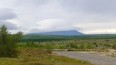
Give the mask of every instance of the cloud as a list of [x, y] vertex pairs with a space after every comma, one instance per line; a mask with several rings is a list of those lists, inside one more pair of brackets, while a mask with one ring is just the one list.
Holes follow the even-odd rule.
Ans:
[[0, 27], [2, 25], [6, 25], [9, 31], [10, 30], [15, 30], [19, 28], [14, 24], [9, 22], [4, 21], [0, 21]]
[[70, 25], [74, 23], [71, 22], [67, 23], [68, 21], [61, 19], [47, 19], [45, 20], [44, 20], [37, 22], [37, 25], [38, 27], [31, 28], [33, 29], [31, 31], [35, 32], [33, 31], [38, 32], [44, 32], [55, 31], [68, 30], [77, 30], [75, 29], [79, 30], [79, 28], [74, 27], [76, 26]]
[[103, 22], [99, 23], [100, 22], [96, 23], [98, 22], [91, 23], [91, 22], [85, 24], [81, 23], [82, 24], [75, 24], [75, 27], [80, 27], [82, 32], [86, 33], [87, 34], [91, 34], [92, 33], [97, 34], [101, 34], [106, 33], [104, 34], [114, 33], [112, 34], [116, 33], [116, 24], [115, 26], [116, 22], [114, 21], [110, 22], [106, 22], [108, 23]]
[[[18, 26], [20, 27], [20, 31], [21, 30], [24, 32], [31, 32], [36, 31], [34, 32], [50, 31], [67, 30], [72, 30], [72, 29], [81, 31], [82, 32], [87, 34], [100, 33], [105, 33], [106, 30], [108, 34], [109, 33], [116, 33], [116, 23], [115, 25], [116, 17], [116, 1], [114, 0], [8, 0], [10, 1], [4, 0], [0, 0], [0, 8], [8, 8], [6, 9], [0, 9], [0, 22], [2, 19], [5, 23], [10, 22], [8, 23], [13, 23], [14, 26]], [[14, 28], [16, 27], [12, 27]], [[12, 10], [9, 10], [10, 9]], [[8, 22], [5, 22], [6, 21]]]
[[97, 13], [104, 14], [102, 13], [107, 14], [111, 13], [109, 14], [114, 13], [115, 13], [116, 9], [115, 4], [116, 6], [115, 2], [116, 2], [115, 0], [60, 0], [60, 1], [62, 5], [63, 6], [65, 6], [63, 7], [69, 10], [70, 11], [74, 11], [72, 12], [77, 11], [79, 11], [89, 13], [89, 14], [93, 13]]
[[8, 30], [16, 30], [18, 27], [14, 24], [8, 21], [8, 20], [16, 18], [16, 16], [12, 10], [10, 9], [4, 8], [0, 8], [0, 27], [2, 25], [6, 25], [8, 28]]
[[9, 9], [1, 8], [0, 11], [0, 20], [7, 20], [11, 19], [16, 18], [16, 14], [15, 16], [14, 11], [13, 13], [11, 9]]

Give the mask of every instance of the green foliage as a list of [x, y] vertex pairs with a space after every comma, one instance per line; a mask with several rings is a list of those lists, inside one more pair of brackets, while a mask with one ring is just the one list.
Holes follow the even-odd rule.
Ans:
[[90, 62], [76, 59], [66, 57], [62, 56], [58, 56], [54, 54], [50, 54], [44, 50], [36, 48], [37, 49], [35, 49], [28, 47], [29, 48], [26, 47], [18, 49], [20, 53], [18, 58], [0, 58], [0, 65], [92, 65]]
[[79, 47], [79, 49], [84, 49], [84, 45], [82, 43]]
[[38, 45], [33, 42], [27, 42], [26, 45], [28, 47], [32, 47], [30, 48], [38, 47], [36, 46]]
[[89, 49], [93, 49], [93, 45], [91, 44], [87, 44], [87, 47], [85, 48]]
[[[30, 43], [32, 42], [27, 42], [27, 44], [25, 45], [24, 44], [26, 43], [23, 43], [22, 42], [22, 47], [24, 45], [24, 46], [35, 48], [39, 48], [48, 50], [57, 49], [68, 49], [81, 50], [94, 49], [92, 50], [97, 49], [95, 50], [100, 49], [113, 49], [111, 48], [115, 49], [116, 45], [114, 44], [116, 44], [114, 40], [116, 39], [107, 39], [109, 43], [107, 43], [106, 39], [86, 39], [88, 40], [84, 39], [80, 39], [82, 40], [64, 40], [56, 41], [52, 40], [54, 41], [50, 41], [42, 42], [44, 41], [40, 42], [36, 42]], [[21, 46], [21, 44], [18, 45]]]
[[103, 34], [91, 35], [87, 35], [73, 36], [66, 36], [52, 35], [46, 35], [32, 34], [28, 34], [24, 35], [22, 40], [20, 41], [25, 42], [39, 42], [43, 41], [41, 42], [51, 41], [55, 41], [68, 40], [77, 40], [77, 39], [81, 40], [82, 39], [86, 40], [95, 39], [93, 40], [100, 39], [105, 39], [105, 42], [109, 43], [111, 41], [108, 39], [116, 39], [116, 34]]
[[[16, 35], [19, 33], [12, 35], [14, 34], [10, 34], [7, 30], [7, 27], [4, 25], [2, 25], [0, 29], [0, 57], [17, 57], [16, 43], [17, 41], [18, 43], [19, 38], [20, 40], [19, 35]], [[20, 35], [20, 37], [21, 37], [21, 36]]]
[[46, 44], [45, 50], [46, 48], [47, 52], [51, 53], [51, 52], [53, 48], [51, 44]]
[[115, 49], [116, 49], [116, 44], [113, 44], [112, 48]]

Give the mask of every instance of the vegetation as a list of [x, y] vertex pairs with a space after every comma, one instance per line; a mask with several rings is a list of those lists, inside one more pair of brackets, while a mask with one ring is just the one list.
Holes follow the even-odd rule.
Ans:
[[105, 49], [103, 50], [107, 49], [105, 50], [110, 49], [116, 49], [116, 43], [115, 39], [86, 39], [88, 40], [84, 39], [80, 39], [78, 40], [68, 40], [54, 41], [40, 42], [33, 42], [33, 44], [28, 42], [26, 42], [18, 45], [20, 46], [29, 47], [33, 48], [31, 47], [35, 48], [46, 49], [67, 49], [82, 50], [86, 50], [93, 49], [94, 50]]
[[89, 35], [83, 35], [71, 36], [67, 36], [53, 35], [45, 35], [31, 34], [28, 34], [24, 35], [22, 40], [20, 41], [25, 42], [42, 42], [51, 41], [55, 41], [68, 40], [78, 40], [76, 39], [80, 40], [83, 39], [87, 40], [92, 39], [96, 40], [97, 39], [107, 39], [105, 40], [110, 39], [116, 39], [116, 34], [103, 34]]
[[22, 32], [19, 32], [15, 34], [12, 34], [7, 31], [7, 28], [4, 24], [0, 29], [0, 65], [93, 65], [88, 62], [88, 61], [77, 60], [70, 58], [68, 58], [63, 56], [59, 56], [55, 54], [52, 53], [53, 50], [58, 50], [77, 51], [107, 51], [107, 49], [116, 49], [116, 40], [112, 35], [110, 39], [105, 36], [102, 38], [97, 37], [93, 36], [88, 37], [88, 38], [85, 36], [76, 37], [78, 36], [50, 36], [48, 35], [47, 37], [43, 35], [42, 35], [39, 37], [35, 35], [27, 35], [23, 36], [23, 39], [21, 39], [22, 37]]
[[27, 42], [26, 44], [24, 43], [19, 43], [22, 37], [22, 32], [19, 32], [15, 34], [12, 34], [7, 31], [7, 27], [4, 25], [2, 25], [0, 29], [0, 65], [90, 65], [90, 63], [86, 61], [77, 60], [70, 58], [65, 57], [52, 54], [52, 48], [51, 44], [46, 44], [44, 48], [42, 49], [43, 48], [38, 48], [38, 44], [37, 44], [34, 42]]
[[60, 56], [50, 53], [45, 50], [36, 48], [24, 47], [26, 48], [20, 47], [18, 47], [18, 50], [20, 53], [18, 57], [19, 58], [0, 58], [0, 65], [93, 65], [91, 64], [87, 61], [76, 60], [71, 58], [63, 57], [65, 56]]
[[21, 33], [20, 32], [16, 34], [11, 34], [7, 31], [7, 27], [4, 25], [2, 25], [0, 29], [0, 57], [17, 57], [16, 43], [20, 40], [21, 36]]

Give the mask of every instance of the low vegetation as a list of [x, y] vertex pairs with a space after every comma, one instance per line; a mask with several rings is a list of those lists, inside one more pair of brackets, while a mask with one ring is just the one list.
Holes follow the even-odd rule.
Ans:
[[116, 57], [116, 40], [114, 39], [80, 39], [78, 40], [68, 40], [54, 41], [39, 42], [27, 42], [18, 44], [19, 47], [25, 47], [23, 48], [27, 47], [34, 48], [44, 49], [48, 51], [50, 54], [52, 50], [53, 51], [79, 51], [80, 52], [81, 51], [93, 53], [95, 54], [107, 56]]
[[[22, 39], [22, 32], [19, 32], [15, 34], [10, 34], [7, 30], [7, 28], [4, 24], [0, 29], [0, 65], [93, 65], [91, 64], [87, 61], [77, 60], [70, 58], [65, 57], [63, 56], [59, 56], [55, 54], [51, 53], [53, 52], [51, 51], [58, 50], [62, 51], [60, 50], [75, 51], [95, 51], [102, 52], [106, 52], [110, 51], [107, 49], [112, 49], [116, 50], [116, 40], [114, 39], [96, 39], [98, 38], [90, 39], [75, 39], [67, 40], [69, 39], [63, 40], [59, 40], [61, 39], [56, 40], [52, 40], [52, 38], [49, 42], [48, 39], [46, 42], [44, 38], [43, 40], [45, 41], [38, 41], [39, 40], [32, 42], [34, 41], [28, 41], [22, 42], [21, 37]], [[116, 54], [111, 55], [114, 57], [115, 55]], [[28, 38], [27, 40], [29, 40]]]
[[103, 50], [112, 49], [116, 49], [116, 40], [114, 39], [90, 39], [84, 40], [86, 39], [82, 39], [80, 40], [68, 40], [54, 41], [40, 42], [30, 42], [20, 43], [19, 46], [30, 47], [35, 48], [46, 49], [50, 50], [55, 49], [68, 49], [83, 50], [90, 50], [88, 49], [93, 50], [98, 50], [102, 49]]
[[77, 60], [70, 58], [65, 57], [56, 55], [51, 52], [53, 48], [52, 46], [51, 48], [51, 44], [46, 44], [44, 48], [39, 48], [42, 46], [40, 45], [39, 45], [33, 42], [30, 43], [30, 42], [25, 43], [27, 44], [23, 43], [18, 43], [20, 40], [22, 36], [22, 34], [23, 33], [19, 32], [15, 34], [11, 34], [7, 31], [7, 27], [4, 25], [2, 25], [0, 29], [0, 65], [92, 65], [89, 62], [85, 61]]
[[0, 65], [92, 65], [87, 61], [76, 60], [74, 59], [65, 57], [56, 55], [48, 52], [45, 50], [40, 49], [36, 48], [29, 48], [25, 47], [27, 48], [18, 47], [18, 49], [20, 53], [18, 58], [0, 58]]

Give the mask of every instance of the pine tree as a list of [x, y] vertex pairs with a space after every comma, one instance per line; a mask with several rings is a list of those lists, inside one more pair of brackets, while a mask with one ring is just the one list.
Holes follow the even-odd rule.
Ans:
[[0, 29], [0, 57], [17, 57], [18, 56], [17, 53], [18, 53], [16, 49], [16, 44], [17, 42], [16, 41], [20, 39], [16, 37], [20, 37], [16, 34], [11, 34], [7, 31], [7, 27], [4, 25], [2, 25]]

